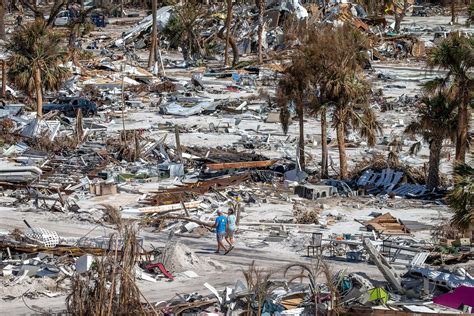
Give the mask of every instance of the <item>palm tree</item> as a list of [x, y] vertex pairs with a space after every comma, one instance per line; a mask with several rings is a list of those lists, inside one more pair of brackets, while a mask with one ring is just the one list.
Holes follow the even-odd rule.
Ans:
[[[322, 108], [322, 135], [324, 135], [325, 123], [325, 109], [330, 106], [333, 110], [332, 125], [336, 130], [340, 162], [340, 179], [346, 179], [348, 175], [348, 169], [345, 145], [345, 135], [349, 127], [356, 129], [368, 142], [369, 146], [375, 145], [376, 135], [381, 129], [372, 110], [368, 107], [368, 99], [370, 95], [370, 83], [364, 78], [363, 67], [367, 60], [366, 52], [367, 40], [360, 31], [354, 30], [349, 24], [342, 27], [327, 27], [317, 30], [311, 30], [304, 48], [312, 74], [311, 79], [319, 91], [314, 103], [317, 108]], [[323, 159], [325, 155], [323, 147]]]
[[0, 39], [4, 40], [6, 39], [5, 24], [5, 4], [4, 0], [0, 0]]
[[300, 164], [304, 167], [304, 123], [303, 118], [305, 107], [310, 112], [321, 115], [322, 155], [321, 177], [327, 177], [327, 128], [326, 113], [328, 108], [332, 108], [332, 126], [336, 128], [340, 161], [340, 177], [345, 180], [348, 175], [348, 169], [345, 145], [345, 134], [349, 127], [356, 129], [363, 137], [367, 138], [369, 146], [375, 145], [376, 135], [381, 129], [372, 110], [368, 107], [368, 100], [370, 93], [370, 83], [364, 78], [363, 67], [367, 60], [367, 40], [362, 33], [348, 25], [341, 27], [325, 27], [317, 29], [309, 28], [303, 37], [305, 39], [304, 43], [296, 53], [291, 66], [285, 73], [279, 84], [278, 97], [282, 113], [280, 117], [285, 133], [287, 129], [289, 115], [287, 105], [289, 100], [295, 103], [300, 125]]
[[292, 61], [292, 63], [285, 71], [278, 84], [277, 91], [277, 102], [281, 110], [280, 115], [280, 119], [284, 132], [287, 133], [290, 119], [290, 115], [288, 106], [290, 102], [295, 104], [296, 113], [298, 117], [299, 129], [299, 138], [298, 149], [300, 170], [304, 170], [305, 166], [305, 155], [304, 132], [304, 118], [305, 106], [313, 99], [314, 89], [312, 92], [310, 77], [307, 75], [308, 71], [306, 60], [301, 56], [295, 56]]
[[454, 110], [455, 106], [444, 93], [439, 92], [434, 97], [424, 97], [417, 109], [417, 120], [408, 125], [405, 132], [411, 134], [420, 134], [429, 144], [430, 151], [429, 158], [429, 168], [427, 182], [427, 187], [431, 189], [439, 187], [439, 169], [440, 159], [443, 142], [447, 138], [454, 140], [456, 132], [456, 114]]
[[471, 73], [474, 63], [474, 37], [466, 37], [458, 33], [451, 33], [447, 38], [440, 43], [428, 56], [427, 63], [429, 68], [438, 68], [447, 70], [446, 76], [440, 80], [435, 80], [435, 88], [444, 88], [449, 87], [450, 94], [452, 99], [459, 104], [458, 117], [458, 126], [456, 138], [456, 160], [464, 162], [468, 145], [468, 134], [469, 104], [471, 99], [474, 82]]
[[53, 91], [59, 90], [68, 75], [67, 69], [61, 66], [66, 56], [65, 52], [60, 48], [61, 36], [47, 27], [45, 23], [40, 21], [36, 21], [25, 26], [18, 32], [14, 33], [7, 45], [7, 49], [10, 54], [8, 61], [9, 66], [8, 73], [9, 80], [19, 89], [22, 90], [29, 96], [36, 95], [37, 117], [42, 118], [43, 89]]
[[464, 230], [468, 228], [474, 222], [474, 166], [470, 165], [458, 162], [454, 167], [455, 183], [454, 189], [449, 194], [447, 198], [448, 205], [453, 209], [455, 213], [452, 219], [452, 224]]
[[201, 47], [200, 38], [199, 20], [208, 13], [199, 0], [189, 0], [176, 6], [176, 9], [162, 32], [172, 44], [178, 47], [181, 47], [184, 60], [188, 62], [191, 60], [200, 58], [203, 54], [203, 47]]
[[334, 82], [335, 86], [335, 96], [338, 96], [334, 106], [334, 111], [332, 120], [332, 124], [336, 131], [339, 152], [340, 168], [340, 179], [348, 179], [348, 167], [345, 142], [345, 136], [349, 126], [357, 130], [362, 137], [366, 138], [369, 146], [372, 147], [376, 144], [376, 135], [381, 133], [381, 127], [377, 121], [374, 113], [368, 106], [368, 98], [370, 94], [370, 87], [369, 82], [357, 75], [353, 74], [345, 74], [341, 73]]

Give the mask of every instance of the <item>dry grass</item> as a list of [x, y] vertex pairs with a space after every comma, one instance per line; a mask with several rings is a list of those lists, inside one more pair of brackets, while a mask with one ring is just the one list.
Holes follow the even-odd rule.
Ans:
[[260, 268], [255, 265], [255, 261], [253, 261], [246, 270], [242, 271], [247, 284], [247, 287], [249, 291], [249, 294], [247, 298], [247, 307], [248, 315], [254, 314], [251, 311], [251, 303], [257, 303], [257, 315], [260, 316], [262, 313], [263, 305], [265, 301], [269, 296], [275, 287], [271, 279], [273, 272]]
[[16, 124], [12, 119], [8, 118], [5, 118], [0, 120], [0, 145], [7, 144], [7, 145], [14, 144], [18, 143], [21, 139], [21, 136], [18, 135], [13, 132], [16, 128]]
[[54, 140], [51, 140], [50, 137], [49, 132], [45, 132], [32, 139], [30, 139], [26, 142], [31, 148], [42, 151], [45, 151], [49, 153], [59, 153], [70, 152], [77, 148], [78, 144], [79, 144], [78, 139], [75, 135], [71, 137], [64, 135], [60, 135], [56, 136]]
[[309, 205], [305, 203], [299, 203], [295, 202], [293, 206], [293, 212], [294, 222], [300, 224], [318, 224], [319, 222], [319, 214], [321, 213], [322, 209], [317, 207], [313, 205]]
[[120, 139], [113, 139], [111, 138], [107, 140], [107, 144], [109, 152], [116, 153], [117, 157], [115, 158], [118, 160], [125, 160], [131, 162], [136, 161], [141, 158], [145, 158], [144, 155], [143, 145], [142, 144], [145, 140], [140, 134], [137, 130], [126, 130], [120, 132]]
[[[321, 296], [321, 290], [325, 288], [329, 291], [333, 309], [333, 311], [336, 315], [344, 310], [339, 305], [340, 295], [337, 282], [334, 282], [333, 276], [334, 274], [327, 262], [320, 257], [318, 257], [309, 264], [298, 263], [296, 264], [291, 264], [286, 267], [284, 271], [284, 276], [287, 277], [290, 271], [295, 268], [300, 270], [301, 272], [292, 276], [289, 280], [290, 283], [298, 279], [302, 280], [307, 279], [308, 280], [312, 298], [314, 299], [315, 310], [315, 314], [321, 314], [317, 312], [318, 300]], [[324, 283], [320, 283], [320, 279], [324, 280]]]
[[431, 235], [435, 240], [439, 242], [443, 239], [455, 239], [463, 236], [463, 232], [454, 226], [450, 224], [449, 220], [444, 220], [439, 224], [435, 226], [431, 229]]
[[146, 304], [141, 302], [141, 298], [146, 299], [136, 285], [135, 270], [140, 252], [140, 246], [138, 242], [138, 230], [134, 224], [125, 224], [121, 218], [119, 211], [110, 206], [104, 206], [106, 215], [109, 222], [117, 225], [118, 232], [112, 235], [109, 242], [109, 248], [104, 256], [96, 258], [90, 270], [82, 274], [76, 273], [72, 278], [72, 289], [66, 300], [68, 313], [75, 315], [149, 315], [158, 313], [147, 300]]
[[104, 216], [104, 220], [105, 222], [116, 226], [118, 231], [121, 232], [124, 226], [124, 223], [121, 217], [120, 211], [112, 206], [104, 204], [103, 207]]

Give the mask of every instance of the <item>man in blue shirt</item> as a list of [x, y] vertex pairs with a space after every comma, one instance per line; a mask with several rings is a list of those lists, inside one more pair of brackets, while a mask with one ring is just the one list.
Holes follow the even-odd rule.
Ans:
[[218, 210], [217, 213], [217, 217], [213, 226], [213, 228], [216, 228], [217, 245], [217, 249], [215, 253], [219, 253], [221, 246], [226, 252], [227, 250], [228, 249], [224, 246], [223, 241], [226, 235], [227, 221], [227, 217], [223, 215], [223, 214], [222, 210]]

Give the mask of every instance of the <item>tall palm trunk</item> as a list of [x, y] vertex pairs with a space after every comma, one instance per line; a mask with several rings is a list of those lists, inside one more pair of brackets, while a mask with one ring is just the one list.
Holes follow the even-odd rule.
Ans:
[[327, 135], [327, 111], [325, 107], [323, 107], [320, 114], [321, 116], [321, 143], [322, 151], [321, 172], [321, 178], [328, 178], [328, 156]]
[[302, 170], [306, 169], [305, 168], [305, 153], [304, 132], [304, 119], [303, 106], [302, 101], [298, 101], [297, 107], [297, 111], [299, 122], [299, 145], [298, 143], [299, 149], [298, 151], [299, 155], [299, 161], [301, 169]]
[[455, 10], [455, 0], [451, 0], [451, 23], [454, 24], [455, 22], [456, 17]]
[[230, 37], [229, 40], [229, 44], [232, 48], [233, 54], [233, 59], [232, 66], [235, 67], [239, 61], [239, 51], [236, 43], [233, 37]]
[[340, 116], [338, 124], [336, 126], [337, 141], [338, 145], [340, 164], [340, 179], [343, 180], [347, 179], [348, 175], [348, 169], [346, 153], [345, 138], [345, 133], [344, 122]]
[[459, 106], [458, 119], [457, 133], [456, 142], [456, 150], [455, 159], [464, 163], [466, 154], [467, 146], [468, 122], [469, 111], [468, 110], [469, 94], [469, 90], [468, 85], [464, 82], [462, 82], [461, 85], [463, 92], [462, 98]]
[[435, 139], [431, 141], [430, 145], [429, 166], [427, 182], [427, 188], [432, 189], [437, 188], [439, 184], [439, 168], [440, 160], [442, 145], [442, 138], [438, 138], [440, 139]]
[[403, 16], [396, 14], [395, 15], [395, 22], [394, 29], [396, 33], [400, 32], [401, 24], [403, 17]]
[[6, 39], [5, 26], [5, 4], [4, 0], [0, 0], [0, 39], [4, 40]]
[[43, 113], [42, 112], [43, 105], [42, 94], [42, 85], [40, 69], [36, 69], [34, 72], [34, 82], [36, 95], [37, 111], [37, 118], [41, 118]]
[[259, 13], [258, 18], [258, 61], [261, 65], [263, 62], [263, 45], [262, 41], [263, 41], [264, 21], [265, 1], [266, 0], [259, 0], [257, 1]]
[[[229, 36], [229, 45], [232, 49], [233, 55], [232, 67], [233, 66], [234, 68], [239, 61], [239, 53], [238, 49], [237, 44], [233, 36]], [[224, 35], [224, 28], [221, 28], [221, 29], [217, 34], [218, 37], [223, 40], [227, 40], [226, 39]]]
[[[393, 4], [394, 16], [395, 24], [394, 28], [397, 33], [400, 32], [401, 24], [401, 23], [403, 19], [404, 18], [409, 6], [408, 0], [403, 0], [403, 6], [404, 7], [400, 8], [394, 3]], [[399, 8], [401, 12], [397, 12], [397, 11]]]
[[152, 67], [155, 63], [156, 52], [157, 48], [157, 27], [156, 23], [157, 15], [157, 0], [152, 0], [152, 20], [153, 18], [152, 25], [151, 44], [149, 53], [148, 66], [148, 67]]
[[227, 66], [228, 64], [228, 50], [229, 46], [230, 30], [231, 23], [232, 17], [232, 0], [227, 0], [227, 8], [226, 27], [226, 41], [224, 55], [224, 66]]

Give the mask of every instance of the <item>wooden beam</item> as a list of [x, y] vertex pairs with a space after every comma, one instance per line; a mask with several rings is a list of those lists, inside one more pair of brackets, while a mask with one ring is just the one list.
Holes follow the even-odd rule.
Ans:
[[150, 207], [145, 207], [139, 208], [139, 211], [144, 214], [151, 214], [163, 212], [179, 210], [183, 210], [183, 206], [184, 206], [186, 210], [198, 208], [202, 201], [191, 201], [193, 202], [180, 203], [167, 205], [163, 205]]
[[256, 161], [242, 162], [222, 163], [206, 164], [206, 167], [210, 170], [236, 169], [244, 169], [259, 168], [263, 168], [268, 167], [276, 163], [276, 160], [266, 160], [262, 161]]

